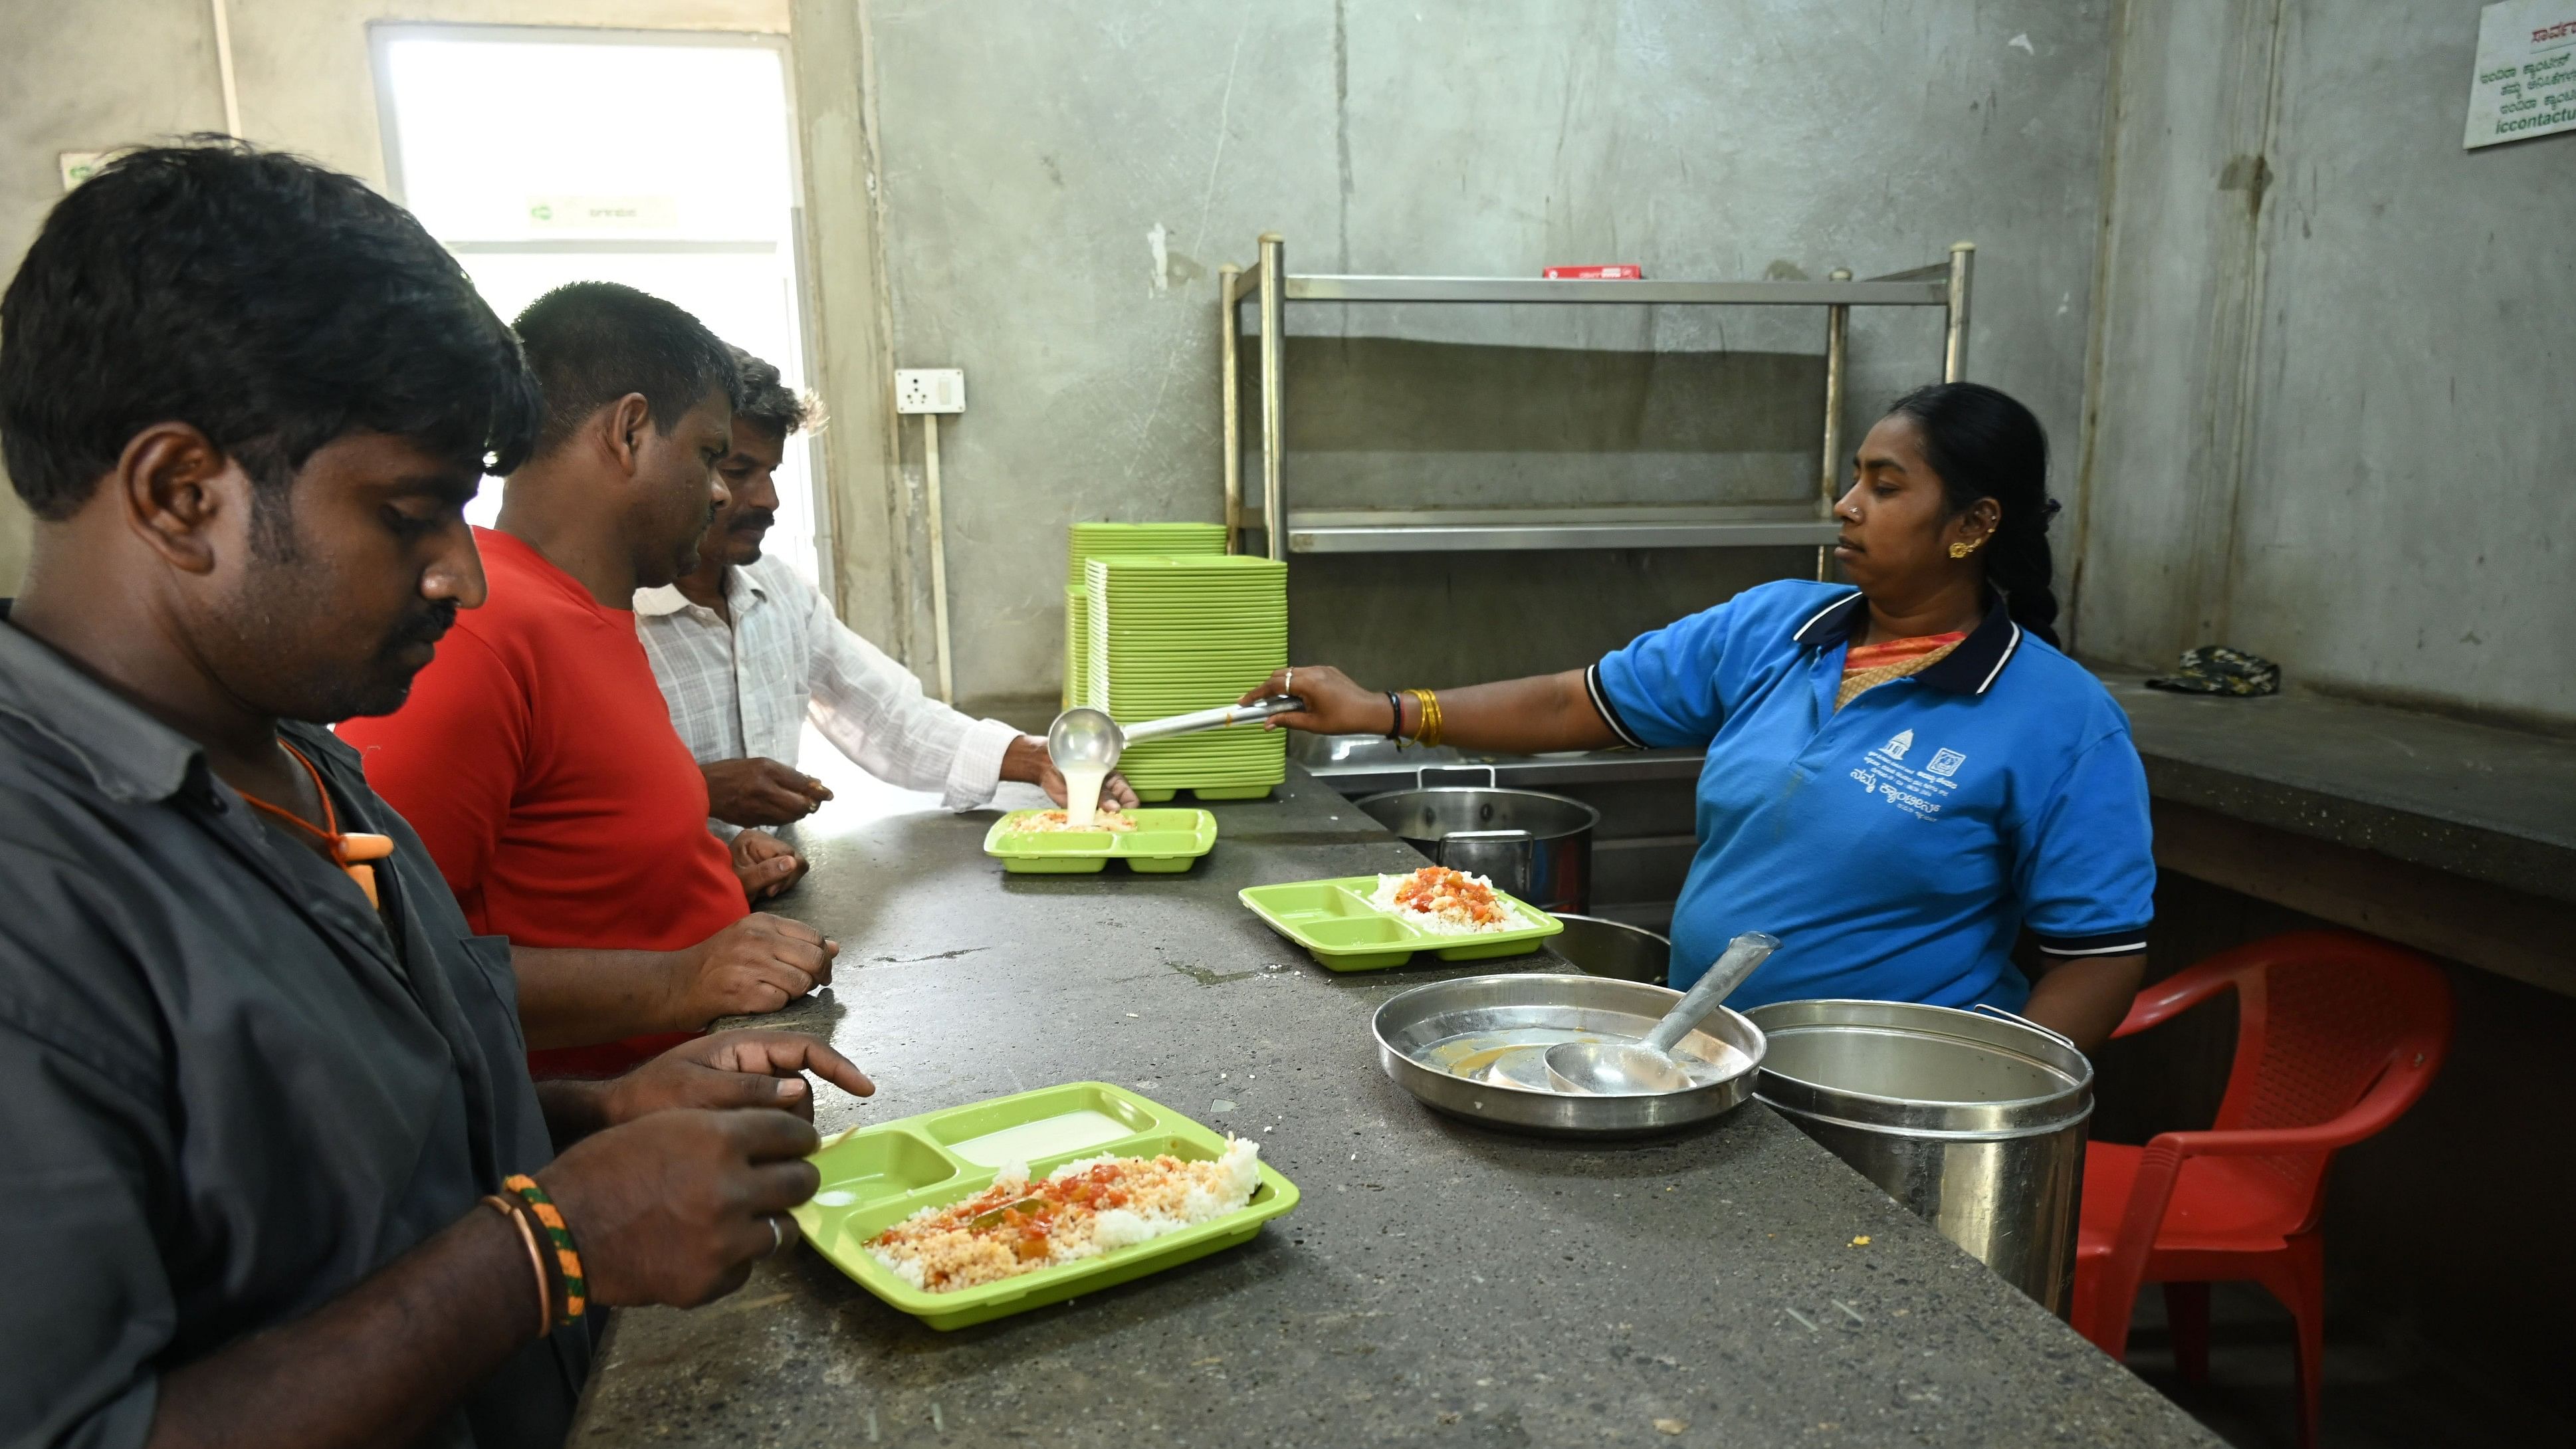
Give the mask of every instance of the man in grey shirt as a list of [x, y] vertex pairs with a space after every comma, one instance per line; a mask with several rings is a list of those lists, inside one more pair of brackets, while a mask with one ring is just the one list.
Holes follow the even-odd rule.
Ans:
[[507, 942], [474, 937], [424, 849], [321, 723], [396, 706], [450, 622], [485, 589], [463, 510], [486, 466], [526, 453], [539, 408], [515, 341], [417, 222], [352, 178], [227, 143], [136, 151], [59, 203], [0, 302], [0, 438], [12, 484], [38, 518], [27, 586], [0, 624], [0, 1184], [0, 1444], [543, 1445], [561, 1441], [588, 1360], [592, 1304], [705, 1302], [795, 1239], [785, 1210], [815, 1191], [809, 1067], [852, 1092], [873, 1090], [846, 1059], [789, 1033], [704, 1037], [613, 1081], [530, 1083]]

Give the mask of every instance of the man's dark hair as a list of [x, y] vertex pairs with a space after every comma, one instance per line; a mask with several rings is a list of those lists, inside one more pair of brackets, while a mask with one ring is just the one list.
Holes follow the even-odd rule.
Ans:
[[629, 394], [642, 394], [655, 428], [666, 434], [711, 391], [721, 390], [735, 407], [742, 405], [742, 382], [729, 347], [684, 308], [618, 283], [591, 281], [563, 285], [535, 300], [514, 323], [544, 397], [545, 417], [535, 455], [551, 454], [600, 409]]
[[514, 469], [535, 441], [542, 406], [515, 339], [421, 222], [350, 175], [218, 136], [120, 156], [55, 205], [0, 302], [0, 445], [14, 489], [38, 518], [71, 518], [141, 429], [170, 419], [194, 425], [257, 481], [264, 501], [331, 438], [366, 427], [492, 473]]
[[16, 491], [38, 517], [61, 520], [80, 509], [138, 431], [156, 422], [180, 420], [199, 428], [258, 483], [258, 514], [319, 447], [355, 429], [389, 433], [463, 465], [506, 473], [533, 445], [542, 411], [517, 343], [454, 260], [409, 213], [355, 179], [297, 157], [204, 136], [122, 155], [55, 205], [0, 301], [0, 450]]
[[803, 428], [809, 420], [810, 408], [806, 399], [785, 386], [778, 367], [738, 347], [728, 347], [742, 381], [734, 412], [736, 422], [751, 422], [784, 438]]

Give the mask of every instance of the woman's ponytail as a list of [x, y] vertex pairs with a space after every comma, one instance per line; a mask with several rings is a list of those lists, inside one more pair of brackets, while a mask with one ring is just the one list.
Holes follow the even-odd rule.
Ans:
[[1998, 389], [1962, 382], [1927, 386], [1901, 397], [1889, 411], [1915, 422], [1925, 458], [1943, 481], [1946, 500], [1953, 514], [1966, 511], [1982, 498], [1995, 499], [2001, 519], [1983, 552], [1987, 579], [2004, 592], [2011, 619], [2053, 646], [2059, 643], [2054, 626], [2059, 610], [2053, 591], [2053, 557], [2046, 531], [2059, 506], [2046, 492], [2048, 446], [2044, 429], [2026, 407]]

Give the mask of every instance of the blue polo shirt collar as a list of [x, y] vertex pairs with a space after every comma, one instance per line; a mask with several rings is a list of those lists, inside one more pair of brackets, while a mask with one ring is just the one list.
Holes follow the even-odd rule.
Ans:
[[[1990, 591], [1989, 607], [1981, 623], [1950, 653], [1911, 677], [1919, 684], [1957, 694], [1980, 695], [1987, 693], [2022, 643], [2023, 631], [2011, 620], [2000, 591]], [[1866, 620], [1865, 596], [1856, 589], [1807, 616], [1792, 632], [1791, 641], [1800, 646], [1828, 649], [1848, 642]]]

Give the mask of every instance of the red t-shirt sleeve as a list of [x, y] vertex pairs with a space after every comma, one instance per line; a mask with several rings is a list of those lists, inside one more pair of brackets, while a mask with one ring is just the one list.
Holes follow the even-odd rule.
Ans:
[[530, 704], [523, 685], [484, 641], [458, 629], [441, 641], [435, 660], [416, 677], [408, 701], [394, 715], [344, 722], [339, 735], [361, 752], [369, 784], [420, 834], [454, 894], [479, 923], [480, 891], [526, 769], [532, 732]]

